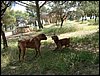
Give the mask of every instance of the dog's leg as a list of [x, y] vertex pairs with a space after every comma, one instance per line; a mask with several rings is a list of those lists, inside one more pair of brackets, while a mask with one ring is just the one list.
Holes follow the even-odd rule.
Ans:
[[65, 47], [66, 48], [69, 46], [66, 44]]
[[38, 51], [39, 50], [35, 49], [36, 51], [35, 57], [37, 57]]
[[19, 52], [19, 62], [20, 60], [21, 50], [20, 46], [18, 46]]
[[56, 46], [58, 47], [57, 50], [61, 50], [62, 46], [63, 45], [59, 44]]
[[22, 57], [24, 61], [25, 57], [26, 48], [23, 48], [23, 56]]
[[68, 47], [70, 47], [70, 43], [68, 43]]
[[41, 57], [42, 58], [40, 50], [40, 47], [38, 50], [39, 54]]
[[54, 51], [58, 50], [58, 48], [57, 46], [54, 50]]
[[59, 46], [57, 46], [54, 51], [60, 50], [61, 48], [61, 46], [57, 47]]

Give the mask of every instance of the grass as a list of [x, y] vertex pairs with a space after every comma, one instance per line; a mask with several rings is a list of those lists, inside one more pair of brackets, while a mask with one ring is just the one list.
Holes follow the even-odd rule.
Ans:
[[[15, 39], [8, 40], [8, 43], [9, 47], [4, 50], [5, 49], [1, 49], [1, 75], [99, 75], [99, 52], [96, 50], [99, 50], [99, 32], [97, 32], [89, 35], [78, 37], [72, 37], [71, 40], [71, 47], [67, 48], [64, 48], [60, 51], [53, 51], [55, 48], [56, 47], [54, 43], [50, 41], [43, 41], [41, 44], [41, 52], [42, 58], [40, 57], [34, 58], [35, 54], [35, 50], [33, 49], [28, 49], [28, 51], [26, 53], [26, 60], [21, 62], [18, 62], [18, 55], [17, 40]], [[44, 29], [47, 30], [47, 34], [50, 35], [51, 33], [51, 31], [50, 30], [49, 34], [47, 28]], [[58, 29], [55, 25], [54, 29], [53, 26], [51, 30], [57, 29]], [[88, 30], [90, 28], [89, 26]], [[64, 29], [63, 27], [62, 29]], [[92, 28], [91, 30], [93, 30]]]
[[78, 23], [83, 24], [94, 25], [98, 25], [99, 23], [99, 18], [97, 18], [96, 23], [94, 19], [87, 20], [82, 22], [82, 21]]
[[54, 33], [58, 34], [62, 34], [68, 32], [74, 32], [78, 30], [80, 28], [75, 28], [78, 27], [71, 24], [66, 25], [64, 24], [65, 25], [61, 28], [54, 25], [54, 27], [51, 26], [48, 30], [48, 28], [43, 29], [42, 32], [48, 35], [53, 35]]
[[[46, 75], [44, 74], [50, 75], [48, 74], [53, 75], [67, 75], [65, 74], [70, 75], [68, 74], [72, 75], [87, 74], [99, 74], [98, 70], [95, 71], [95, 73], [93, 71], [93, 73], [91, 72], [99, 67], [96, 66], [95, 65], [99, 64], [99, 55], [98, 53], [94, 53], [85, 49], [84, 51], [84, 46], [82, 49], [78, 50], [74, 48], [63, 48], [62, 51], [54, 52], [51, 50], [55, 49], [51, 47], [53, 46], [54, 48], [54, 44], [50, 42], [49, 43], [47, 42], [42, 42], [41, 52], [42, 54], [42, 59], [41, 57], [35, 58], [34, 59], [35, 50], [31, 49], [28, 49], [26, 56], [26, 61], [20, 62], [19, 64], [18, 59], [18, 52], [17, 45], [16, 41], [13, 40], [12, 42], [10, 41], [11, 46], [14, 45], [12, 46], [14, 47], [10, 47], [5, 50], [2, 51], [4, 51], [1, 56], [1, 70], [2, 68], [1, 73], [3, 75], [7, 74], [6, 75], [10, 74], [8, 75], [34, 75], [39, 74]], [[73, 37], [72, 41], [74, 44], [76, 43], [80, 44], [82, 41], [82, 46], [86, 44], [83, 44], [85, 43], [84, 41], [88, 42], [92, 41], [91, 42], [90, 44], [94, 43], [98, 43], [98, 33], [92, 35], [91, 36], [87, 36], [82, 39], [83, 38], [74, 39]], [[98, 46], [98, 44], [94, 45], [97, 46]], [[85, 68], [85, 72], [84, 70]], [[87, 68], [89, 69], [86, 69]]]
[[[85, 31], [89, 31], [93, 30], [98, 29], [99, 25], [98, 27], [98, 23], [97, 25], [92, 24], [94, 23], [93, 20], [88, 20], [90, 21], [83, 21], [83, 23], [81, 22], [77, 22], [79, 23], [75, 22], [71, 21], [73, 22], [69, 21], [65, 22], [62, 27], [61, 29], [59, 24], [59, 26], [56, 26], [56, 24], [48, 28], [45, 28], [41, 31], [44, 33], [48, 35], [53, 35], [54, 33], [58, 35], [61, 34], [70, 32], [81, 31], [79, 30], [83, 31], [81, 30]], [[91, 26], [88, 25], [89, 23], [90, 25]], [[87, 25], [87, 23], [88, 23], [88, 24]]]
[[92, 19], [88, 20], [89, 24], [87, 25], [98, 25], [99, 23], [99, 18], [97, 18], [96, 23], [94, 19]]
[[83, 21], [79, 22], [81, 24], [85, 24], [89, 23], [86, 19], [86, 21], [81, 22]]
[[82, 29], [84, 30], [91, 30], [98, 29], [98, 26], [90, 25], [92, 26], [87, 26]]

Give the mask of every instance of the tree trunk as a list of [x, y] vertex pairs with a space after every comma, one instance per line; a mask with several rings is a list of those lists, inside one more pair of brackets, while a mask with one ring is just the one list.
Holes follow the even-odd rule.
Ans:
[[57, 24], [57, 16], [56, 18], [56, 26]]
[[7, 47], [8, 47], [7, 41], [5, 35], [4, 31], [2, 29], [2, 22], [1, 25], [1, 34], [3, 41], [3, 49]]
[[65, 15], [61, 16], [60, 14], [61, 24], [61, 28], [65, 19], [65, 17], [64, 19]]
[[90, 19], [92, 19], [92, 15], [90, 15]]
[[83, 21], [84, 15], [83, 17], [82, 15], [82, 23]]
[[61, 28], [63, 24], [63, 19], [61, 17]]
[[85, 16], [85, 22], [87, 20], [87, 16]]
[[5, 31], [7, 31], [7, 27], [8, 26], [4, 25], [5, 29]]
[[91, 20], [91, 15], [90, 18]]
[[[6, 1], [6, 3], [3, 1], [1, 1], [1, 9], [2, 7], [1, 12], [1, 19], [2, 21], [2, 19], [7, 8], [11, 5], [12, 1]], [[1, 21], [1, 33], [1, 34], [3, 41], [3, 48], [9, 47], [8, 46], [7, 42], [4, 31], [2, 29], [2, 25], [3, 25]], [[3, 7], [3, 5], [4, 5], [4, 6]]]
[[48, 19], [48, 23], [50, 24], [50, 19]]
[[95, 24], [96, 22], [97, 16], [95, 16]]
[[40, 20], [40, 10], [38, 2], [40, 1], [35, 1], [36, 5], [37, 18], [39, 29], [41, 29], [42, 28], [43, 30], [43, 27]]

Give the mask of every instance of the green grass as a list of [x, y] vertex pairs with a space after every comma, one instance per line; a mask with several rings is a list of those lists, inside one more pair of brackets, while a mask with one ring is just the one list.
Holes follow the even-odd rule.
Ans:
[[[53, 43], [49, 42], [49, 44], [47, 41], [43, 42], [42, 43], [41, 51], [42, 57], [34, 58], [35, 52], [35, 50], [33, 49], [28, 49], [27, 53], [26, 54], [26, 61], [20, 62], [18, 62], [18, 54], [17, 41], [15, 40], [13, 40], [8, 44], [12, 45], [5, 50], [4, 49], [1, 55], [1, 74], [4, 75], [38, 75], [36, 74], [45, 75], [76, 75], [82, 74], [80, 75], [87, 74], [91, 75], [94, 74], [99, 74], [98, 66], [95, 66], [99, 64], [99, 54], [97, 53], [91, 52], [93, 51], [89, 51], [85, 49], [84, 48], [84, 47], [82, 49], [78, 50], [74, 48], [63, 48], [62, 51], [55, 51], [54, 53], [53, 49], [55, 48]], [[95, 33], [95, 34], [81, 38], [72, 38], [72, 41], [73, 45], [77, 43], [78, 43], [77, 49], [80, 43], [81, 44], [82, 42], [82, 46], [86, 45], [83, 43], [90, 42], [90, 44], [92, 44], [96, 43], [95, 47], [96, 46], [98, 46], [99, 34], [100, 33]], [[53, 46], [54, 48], [51, 47]], [[89, 48], [88, 45], [87, 47]]]
[[99, 26], [96, 26], [92, 25], [90, 26], [86, 26], [82, 29], [85, 30], [89, 30], [87, 31], [92, 30], [98, 29]]
[[[44, 33], [48, 35], [51, 35], [55, 33], [59, 35], [60, 34], [66, 33], [69, 32], [74, 32], [82, 29], [83, 28], [76, 26], [78, 25], [68, 24], [64, 24], [61, 29], [60, 27], [54, 25], [54, 28], [53, 26], [49, 28], [45, 28], [41, 31]], [[77, 27], [78, 27], [78, 28], [77, 29]]]
[[89, 22], [87, 20], [85, 21], [82, 22], [82, 21], [78, 23], [83, 24], [87, 24]]
[[[18, 52], [17, 43], [17, 39], [8, 39], [8, 43], [9, 47], [5, 49], [2, 49], [1, 47], [1, 75], [99, 75], [99, 52], [96, 50], [99, 50], [99, 32], [97, 32], [89, 35], [77, 37], [71, 37], [71, 47], [67, 48], [63, 48], [62, 50], [57, 51], [53, 51], [56, 47], [54, 43], [49, 41], [45, 41], [41, 43], [41, 52], [42, 58], [40, 57], [34, 58], [35, 54], [35, 49], [27, 49], [26, 54], [26, 56], [25, 61], [19, 62], [18, 59]], [[69, 24], [63, 24], [65, 25], [61, 28], [60, 28], [56, 26], [48, 28], [45, 28], [41, 31], [48, 35], [52, 35], [52, 33], [56, 32], [57, 34], [58, 35], [63, 33], [75, 31], [80, 30], [92, 30], [97, 29], [97, 26], [85, 26], [85, 28], [77, 27], [75, 27], [79, 25], [74, 25], [69, 22], [67, 23]]]
[[[54, 33], [58, 35], [61, 34], [71, 32], [80, 31], [84, 30], [82, 31], [89, 31], [93, 30], [98, 29], [99, 26], [97, 25], [99, 24], [95, 25], [94, 24], [94, 20], [95, 19], [81, 22], [76, 22], [77, 24], [72, 23], [74, 22], [68, 21], [67, 22], [63, 24], [62, 28], [61, 29], [59, 24], [59, 26], [55, 26], [57, 25], [55, 24], [52, 26], [48, 28], [45, 28], [41, 31], [44, 33], [48, 35], [53, 35]], [[79, 25], [82, 24], [84, 25]], [[98, 18], [97, 21], [98, 22]], [[88, 23], [88, 24], [87, 25], [87, 23]]]
[[89, 24], [87, 25], [99, 25], [99, 18], [97, 18], [96, 23], [94, 19], [92, 19], [88, 20]]
[[88, 22], [88, 25], [99, 25], [99, 19], [98, 17], [95, 23], [95, 19], [93, 19], [87, 20], [82, 22], [82, 21], [78, 23], [83, 24], [87, 24]]

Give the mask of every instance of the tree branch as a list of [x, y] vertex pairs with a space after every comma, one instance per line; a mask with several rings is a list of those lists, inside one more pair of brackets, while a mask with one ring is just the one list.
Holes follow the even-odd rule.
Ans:
[[[1, 1], [2, 5], [1, 3], [1, 19], [2, 19], [7, 8], [8, 7], [10, 6], [12, 1], [10, 1], [7, 3], [6, 3], [3, 1]], [[4, 8], [3, 6], [4, 4]]]
[[30, 5], [21, 1], [17, 1], [28, 6], [30, 6]]
[[39, 7], [39, 8], [43, 7], [46, 3], [46, 1]]
[[35, 4], [35, 2], [31, 1], [31, 3]]
[[30, 7], [28, 6], [26, 6], [18, 2], [15, 2], [15, 3], [25, 7], [28, 8]]
[[7, 8], [7, 7], [1, 10], [1, 19], [2, 19]]
[[[29, 8], [31, 6], [35, 8], [36, 6], [35, 5], [31, 5], [23, 2], [21, 1], [17, 1], [16, 3], [27, 8]], [[33, 2], [32, 1], [32, 3], [33, 3]]]
[[66, 1], [64, 1], [59, 5], [63, 5]]

